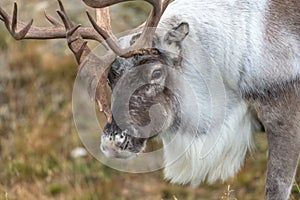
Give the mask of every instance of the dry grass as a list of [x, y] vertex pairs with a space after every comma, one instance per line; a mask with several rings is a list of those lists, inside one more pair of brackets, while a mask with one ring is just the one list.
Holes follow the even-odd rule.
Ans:
[[234, 197], [233, 196], [234, 190], [232, 190], [230, 185], [228, 185], [227, 189], [224, 193], [224, 194], [221, 198], [221, 200], [238, 200]]
[[[72, 111], [71, 98], [73, 82], [76, 75], [76, 65], [73, 58], [65, 48], [65, 42], [15, 42], [7, 35], [1, 23], [0, 28], [0, 158], [0, 199], [101, 199], [105, 200], [158, 199], [168, 199], [189, 200], [198, 199], [240, 199], [244, 200], [263, 199], [264, 195], [264, 189], [266, 162], [266, 137], [262, 134], [256, 134], [257, 147], [252, 156], [248, 156], [244, 167], [237, 177], [225, 183], [219, 183], [209, 186], [205, 184], [195, 189], [184, 186], [172, 185], [163, 180], [163, 176], [161, 171], [145, 174], [130, 174], [118, 172], [103, 165], [90, 156], [74, 159], [70, 157], [70, 152], [75, 148], [82, 145], [76, 132], [72, 117]], [[300, 192], [299, 185], [294, 185], [291, 199], [300, 199]], [[300, 176], [298, 172], [296, 179], [298, 184], [300, 181]]]

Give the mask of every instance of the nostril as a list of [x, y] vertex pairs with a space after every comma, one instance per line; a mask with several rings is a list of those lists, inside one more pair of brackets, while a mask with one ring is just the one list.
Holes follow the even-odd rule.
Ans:
[[109, 136], [109, 140], [112, 141], [114, 138], [112, 132]]

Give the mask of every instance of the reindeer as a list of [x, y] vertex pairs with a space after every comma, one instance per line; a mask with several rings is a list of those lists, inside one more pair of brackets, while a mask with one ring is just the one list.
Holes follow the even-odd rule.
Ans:
[[[69, 46], [74, 54], [79, 65], [79, 71], [89, 79], [89, 91], [107, 117], [107, 124], [104, 129], [101, 140], [101, 149], [107, 157], [128, 158], [144, 150], [147, 140], [159, 135], [162, 139], [164, 145], [170, 144], [165, 150], [165, 177], [174, 183], [198, 185], [205, 180], [211, 183], [218, 179], [224, 180], [233, 176], [240, 169], [247, 151], [252, 145], [252, 134], [261, 121], [267, 134], [268, 142], [268, 164], [266, 186], [266, 199], [288, 199], [298, 164], [300, 147], [300, 0], [176, 0], [169, 5], [169, 1], [145, 0], [154, 7], [145, 24], [132, 31], [127, 35], [119, 39], [114, 36], [111, 30], [108, 6], [128, 0], [82, 0], [87, 5], [96, 9], [98, 21], [87, 12], [88, 17], [93, 27], [87, 28], [75, 25], [70, 21], [60, 0], [57, 0], [61, 9], [57, 11], [62, 20], [63, 25], [46, 13], [46, 17], [54, 27], [35, 27], [32, 20], [27, 24], [17, 20], [17, 4], [15, 3], [12, 17], [0, 7], [0, 17], [7, 29], [15, 39], [45, 39], [66, 38]], [[102, 42], [109, 52], [103, 56], [97, 56], [90, 50], [85, 39]], [[142, 128], [151, 123], [150, 111], [152, 106], [157, 104], [161, 106], [154, 114], [154, 118], [160, 117], [154, 124], [160, 130], [145, 133]], [[120, 86], [120, 82], [130, 88], [140, 86], [128, 96], [128, 111], [123, 112], [122, 101], [126, 100], [125, 87]], [[217, 134], [218, 142], [201, 158], [202, 151], [209, 147], [206, 142]], [[111, 109], [108, 103], [106, 86], [107, 80], [113, 92]], [[214, 118], [219, 108], [224, 114], [221, 121]], [[226, 95], [216, 95], [221, 84]]]

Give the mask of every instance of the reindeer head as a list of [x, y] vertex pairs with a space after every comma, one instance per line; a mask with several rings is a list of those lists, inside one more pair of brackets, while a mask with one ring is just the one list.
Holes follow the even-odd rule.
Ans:
[[[179, 121], [178, 98], [177, 94], [170, 88], [176, 86], [178, 80], [174, 74], [174, 70], [180, 70], [181, 58], [181, 43], [189, 32], [189, 27], [187, 23], [181, 23], [169, 30], [165, 31], [157, 31], [152, 40], [152, 53], [136, 54], [129, 58], [117, 57], [113, 63], [110, 71], [108, 75], [109, 84], [112, 90], [112, 105], [113, 121], [105, 126], [102, 137], [101, 150], [108, 156], [126, 158], [143, 151], [147, 139], [154, 137], [169, 128], [178, 125]], [[121, 38], [119, 44], [125, 47], [134, 43], [135, 38], [139, 37], [140, 33], [134, 33]]]
[[[98, 25], [88, 13], [91, 22], [96, 31], [105, 39], [107, 44], [111, 50], [107, 55], [116, 54], [111, 60], [104, 57], [105, 60], [109, 60], [109, 69], [107, 75], [112, 91], [112, 104], [111, 108], [112, 114], [107, 109], [103, 109], [108, 117], [108, 122], [103, 131], [101, 143], [101, 148], [105, 155], [109, 157], [126, 158], [130, 157], [142, 151], [145, 147], [146, 140], [157, 135], [172, 126], [176, 120], [177, 108], [178, 101], [175, 96], [166, 85], [172, 85], [176, 82], [170, 72], [170, 68], [174, 69], [179, 67], [181, 59], [181, 43], [189, 32], [189, 27], [187, 23], [178, 24], [168, 31], [161, 31], [156, 29], [160, 19], [169, 2], [170, 1], [161, 1], [147, 0], [154, 7], [145, 25], [135, 30], [130, 34], [121, 38], [118, 43], [110, 29], [105, 29]], [[102, 8], [123, 1], [95, 1], [83, 0], [87, 5], [97, 8]], [[98, 101], [101, 108], [102, 101]], [[103, 89], [100, 96], [104, 93]]]

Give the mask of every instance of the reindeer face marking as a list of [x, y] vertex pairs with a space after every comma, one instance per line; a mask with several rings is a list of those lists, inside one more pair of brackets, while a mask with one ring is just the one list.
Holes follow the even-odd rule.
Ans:
[[[127, 60], [118, 58], [114, 64], [109, 76], [110, 85], [113, 91], [112, 110], [114, 118], [111, 124], [106, 124], [102, 137], [101, 149], [107, 157], [124, 158], [131, 157], [145, 149], [146, 140], [159, 134], [162, 128], [169, 125], [164, 126], [167, 116], [173, 116], [173, 110], [170, 109], [171, 101], [171, 94], [165, 86], [165, 82], [169, 80], [167, 69], [164, 62], [167, 59], [163, 59], [164, 55], [159, 55], [151, 56], [146, 55], [142, 56], [137, 56], [129, 61]], [[159, 109], [151, 109], [155, 106], [159, 106]]]

